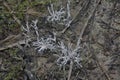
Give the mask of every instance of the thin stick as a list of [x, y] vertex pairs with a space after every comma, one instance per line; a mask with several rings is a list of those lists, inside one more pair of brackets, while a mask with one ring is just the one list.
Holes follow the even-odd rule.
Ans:
[[98, 6], [98, 4], [102, 1], [100, 0], [99, 0], [94, 9], [90, 16], [89, 15], [88, 19], [85, 24], [81, 31], [77, 42], [77, 46], [76, 46], [77, 48], [80, 44], [84, 33], [86, 28], [87, 28], [88, 25], [90, 20], [94, 14]]
[[[17, 46], [21, 44], [26, 44], [26, 40], [23, 40], [16, 42], [2, 47], [0, 47], [0, 51], [10, 48]], [[28, 41], [30, 41], [29, 38]]]
[[[90, 16], [89, 16], [87, 21], [86, 22], [86, 23], [82, 29], [79, 36], [77, 43], [76, 48], [78, 48], [80, 44], [84, 33], [86, 28], [87, 28], [88, 25], [90, 20], [96, 11], [97, 8], [99, 3], [102, 1], [100, 0], [99, 0], [94, 9]], [[71, 75], [73, 66], [73, 62], [71, 60], [70, 67], [68, 76], [68, 80], [70, 80]]]
[[70, 66], [69, 72], [68, 75], [68, 79], [66, 80], [70, 80], [71, 75], [73, 67], [73, 61], [71, 61]]
[[[73, 18], [70, 23], [70, 26], [77, 17], [82, 9], [82, 7], [80, 8], [79, 9], [77, 13]], [[65, 31], [69, 28], [71, 27], [69, 26], [65, 27], [60, 33], [61, 34], [65, 33]], [[84, 5], [88, 4], [89, 2], [88, 3], [84, 3]]]
[[108, 79], [106, 80], [111, 80], [109, 75], [104, 71], [106, 71], [100, 63], [98, 59], [94, 53], [94, 55], [96, 60], [95, 60], [98, 65], [103, 73], [104, 75], [105, 73], [105, 77]]

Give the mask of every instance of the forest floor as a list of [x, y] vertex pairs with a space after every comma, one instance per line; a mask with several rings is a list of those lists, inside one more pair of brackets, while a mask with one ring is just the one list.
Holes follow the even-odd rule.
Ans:
[[[65, 26], [59, 24], [55, 24], [47, 22], [47, 16], [49, 16], [48, 6], [53, 3], [55, 7], [55, 9], [58, 9], [62, 4], [66, 9], [66, 6], [67, 0], [4, 0], [0, 0], [0, 80], [120, 80], [120, 0], [70, 0], [70, 10], [72, 22], [70, 23], [70, 27], [66, 28], [64, 32], [59, 35], [57, 35], [57, 40], [65, 42], [65, 46], [66, 45], [70, 43], [75, 47], [79, 39], [81, 40], [80, 45], [82, 45], [82, 49], [80, 53], [80, 58], [82, 59], [80, 63], [83, 66], [79, 67], [75, 65], [77, 64], [73, 64], [71, 68], [70, 62], [66, 63], [66, 65], [62, 67], [56, 64], [58, 58], [57, 51], [53, 52], [46, 50], [43, 55], [42, 55], [36, 51], [32, 45], [32, 41], [26, 39], [30, 39], [27, 37], [25, 37], [24, 32], [21, 28], [21, 26], [27, 26], [25, 22], [31, 23], [33, 19], [34, 20], [38, 19], [38, 24], [37, 24], [40, 37], [45, 36], [51, 35], [54, 36], [54, 32], [61, 32], [64, 28]], [[34, 41], [34, 37], [37, 37], [31, 34], [36, 32], [33, 32], [29, 34], [32, 35], [32, 40]]]

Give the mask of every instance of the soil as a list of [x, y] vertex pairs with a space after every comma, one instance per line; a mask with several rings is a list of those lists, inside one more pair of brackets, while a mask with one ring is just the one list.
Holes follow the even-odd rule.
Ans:
[[[49, 1], [44, 3], [44, 0], [40, 2], [36, 0], [24, 0], [26, 1], [20, 0], [16, 0], [16, 2], [12, 1], [18, 4], [13, 4], [8, 0], [5, 1], [0, 1], [0, 12], [1, 10], [0, 17], [0, 80], [68, 80], [68, 76], [70, 67], [70, 63], [68, 62], [65, 67], [64, 65], [63, 67], [56, 65], [56, 61], [58, 57], [56, 54], [60, 52], [50, 52], [50, 50], [46, 50], [44, 55], [39, 54], [34, 48], [35, 47], [31, 47], [32, 43], [33, 42], [29, 41], [27, 42], [31, 45], [26, 45], [24, 40], [26, 39], [23, 34], [24, 31], [21, 30], [21, 25], [25, 26], [26, 24], [25, 20], [30, 19], [27, 21], [31, 22], [33, 20], [38, 19], [38, 27], [40, 35], [40, 37], [48, 35], [52, 35], [53, 37], [53, 31], [58, 32], [62, 31], [64, 28], [63, 24], [62, 26], [58, 24], [53, 24], [46, 21], [46, 18], [49, 14], [47, 8], [51, 3]], [[81, 35], [81, 44], [83, 47], [81, 53], [82, 60], [81, 63], [82, 67], [79, 67], [74, 64], [72, 70], [71, 77], [70, 75], [70, 80], [120, 80], [120, 7], [120, 1], [118, 0], [70, 0], [71, 2], [70, 8], [71, 12], [72, 23], [71, 23], [69, 28], [62, 34], [57, 36], [57, 40], [60, 41], [64, 41], [66, 45], [67, 44], [70, 43], [74, 46], [76, 45], [80, 35]], [[65, 8], [66, 6], [67, 0], [66, 1], [62, 0], [58, 0], [54, 2], [54, 0], [53, 1], [54, 5], [59, 6], [61, 3]], [[33, 41], [36, 36], [32, 35], [36, 32], [31, 33]], [[27, 5], [27, 2], [32, 3], [29, 5]], [[21, 9], [23, 11], [18, 11]], [[42, 9], [38, 9], [41, 8], [42, 6]]]

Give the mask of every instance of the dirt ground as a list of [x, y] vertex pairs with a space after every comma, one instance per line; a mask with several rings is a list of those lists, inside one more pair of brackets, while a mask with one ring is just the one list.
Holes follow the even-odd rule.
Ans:
[[[78, 66], [74, 63], [71, 68], [71, 64], [69, 60], [64, 66], [60, 66], [57, 64], [58, 56], [60, 53], [59, 49], [58, 51], [54, 51], [46, 50], [42, 53], [38, 53], [38, 51], [32, 45], [32, 44], [35, 40], [36, 36], [34, 31], [32, 28], [30, 33], [28, 33], [21, 29], [22, 26], [26, 26], [26, 22], [27, 20], [29, 24], [33, 21], [32, 20], [38, 19], [38, 25], [37, 23], [40, 38], [44, 36], [44, 37], [48, 37], [50, 34], [53, 38], [54, 36], [54, 32], [58, 33], [62, 31], [65, 27], [65, 26], [55, 23], [51, 23], [47, 21], [47, 16], [49, 16], [48, 6], [53, 3], [56, 9], [60, 10], [59, 9], [61, 4], [62, 5], [66, 8], [66, 5], [68, 0], [15, 0], [17, 1], [11, 0], [0, 0], [0, 80], [120, 80], [120, 0], [70, 0], [70, 8], [71, 18], [72, 20], [69, 27], [62, 33], [60, 34], [56, 34], [57, 42], [54, 44], [59, 44], [60, 41], [63, 41], [67, 46], [70, 42], [73, 46], [74, 49], [77, 43], [77, 42], [81, 41], [80, 44], [83, 48], [79, 51], [81, 60], [79, 64], [83, 66]], [[29, 35], [26, 38], [25, 34]]]

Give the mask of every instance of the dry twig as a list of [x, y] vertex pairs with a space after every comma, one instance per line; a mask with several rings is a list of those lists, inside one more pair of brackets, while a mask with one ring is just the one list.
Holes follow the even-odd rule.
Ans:
[[[93, 10], [93, 11], [90, 16], [89, 16], [87, 21], [86, 22], [86, 23], [83, 27], [80, 33], [77, 43], [76, 48], [79, 47], [80, 44], [84, 33], [86, 29], [88, 26], [90, 20], [96, 11], [97, 8], [99, 3], [102, 1], [100, 0], [99, 0], [94, 9]], [[72, 69], [73, 63], [71, 62], [69, 71], [68, 80], [70, 80]]]

